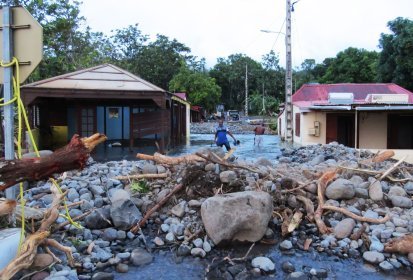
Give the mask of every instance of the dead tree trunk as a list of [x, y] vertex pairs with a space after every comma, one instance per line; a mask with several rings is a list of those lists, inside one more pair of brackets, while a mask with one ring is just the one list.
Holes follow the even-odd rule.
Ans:
[[80, 169], [84, 167], [94, 147], [107, 139], [105, 135], [97, 133], [87, 138], [82, 138], [78, 135], [73, 136], [69, 144], [62, 148], [57, 150], [49, 156], [40, 158], [36, 158], [16, 160], [9, 160], [0, 162], [0, 192], [20, 182], [27, 181], [40, 180], [48, 178], [53, 174], [75, 169]]

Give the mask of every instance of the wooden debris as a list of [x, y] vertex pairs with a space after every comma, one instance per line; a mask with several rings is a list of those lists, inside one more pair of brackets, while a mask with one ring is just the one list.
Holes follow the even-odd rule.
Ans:
[[208, 161], [210, 161], [214, 163], [219, 164], [226, 167], [230, 168], [234, 168], [243, 169], [256, 173], [262, 173], [258, 170], [256, 170], [247, 166], [231, 164], [223, 161], [218, 157], [218, 159], [211, 156], [210, 155], [206, 156], [202, 154], [197, 152], [196, 155]]
[[387, 150], [378, 154], [370, 160], [374, 163], [379, 163], [391, 158], [395, 155], [395, 154], [393, 150]]
[[307, 238], [304, 243], [303, 248], [305, 251], [308, 251], [311, 244], [313, 240], [311, 238]]
[[63, 246], [56, 241], [55, 240], [47, 239], [51, 233], [50, 228], [55, 222], [59, 215], [59, 208], [60, 204], [63, 200], [66, 193], [60, 194], [56, 187], [52, 186], [51, 188], [53, 196], [53, 200], [51, 206], [47, 211], [38, 230], [25, 239], [18, 254], [0, 273], [0, 279], [11, 279], [15, 274], [21, 270], [29, 268], [32, 264], [37, 251], [38, 246], [51, 246], [56, 248], [65, 252], [67, 256], [69, 264], [73, 266], [73, 258], [71, 254], [71, 248]]
[[380, 181], [385, 178], [389, 175], [406, 159], [407, 155], [405, 156], [392, 166], [381, 175], [378, 180]]
[[135, 156], [139, 159], [144, 160], [150, 160], [154, 161], [159, 164], [176, 165], [182, 163], [183, 163], [204, 162], [205, 160], [196, 155], [192, 154], [182, 156], [178, 157], [171, 157], [163, 155], [159, 153], [155, 153], [153, 156], [139, 153]]
[[290, 233], [294, 231], [300, 224], [302, 220], [303, 213], [299, 211], [298, 211], [296, 212], [295, 212], [289, 224], [287, 229], [288, 233]]
[[292, 216], [292, 211], [288, 208], [286, 208], [282, 213], [282, 219], [283, 221], [281, 225], [281, 234], [283, 237], [289, 234], [288, 229], [289, 226], [293, 215]]
[[139, 179], [161, 179], [169, 177], [167, 173], [161, 173], [159, 174], [138, 174], [134, 175], [118, 176], [113, 179], [122, 180]]
[[385, 252], [390, 253], [408, 254], [413, 253], [413, 234], [409, 234], [402, 237], [395, 239], [393, 239], [386, 243], [384, 249]]
[[138, 232], [140, 228], [144, 226], [146, 222], [154, 212], [155, 212], [161, 207], [175, 194], [183, 188], [183, 184], [179, 184], [175, 186], [173, 190], [158, 203], [152, 208], [148, 211], [147, 211], [145, 215], [138, 223], [138, 224], [131, 228], [130, 232], [136, 233]]
[[5, 200], [1, 202], [0, 203], [0, 216], [2, 216], [9, 215], [13, 213], [17, 204], [18, 203], [14, 200]]
[[297, 194], [296, 199], [300, 201], [304, 204], [306, 211], [307, 215], [306, 216], [309, 221], [312, 222], [314, 221], [314, 206], [313, 202], [309, 199], [303, 196]]
[[84, 168], [91, 152], [95, 146], [107, 139], [105, 135], [97, 133], [88, 138], [82, 138], [78, 135], [73, 136], [69, 144], [62, 148], [57, 150], [51, 155], [46, 157], [25, 159], [7, 160], [0, 162], [0, 192], [20, 182], [29, 181], [40, 180], [48, 178], [55, 173], [60, 173], [69, 170]]
[[357, 231], [350, 236], [350, 239], [355, 240], [361, 239], [360, 238], [367, 228], [367, 225], [366, 224], [362, 224], [362, 227]]
[[385, 217], [380, 219], [376, 219], [360, 216], [357, 215], [344, 208], [342, 208], [330, 205], [324, 205], [321, 207], [325, 210], [329, 210], [339, 212], [356, 220], [362, 222], [366, 222], [370, 223], [381, 224], [387, 222], [390, 218], [390, 217], [387, 213]]
[[318, 206], [314, 216], [315, 221], [320, 233], [323, 234], [327, 234], [331, 232], [331, 229], [327, 227], [322, 219], [323, 209], [324, 203], [324, 194], [327, 187], [328, 183], [334, 179], [336, 175], [336, 171], [326, 171], [321, 177], [318, 182], [317, 190]]

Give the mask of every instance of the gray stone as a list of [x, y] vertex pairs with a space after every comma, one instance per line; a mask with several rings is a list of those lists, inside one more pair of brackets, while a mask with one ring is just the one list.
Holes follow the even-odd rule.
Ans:
[[101, 196], [105, 193], [104, 189], [101, 186], [97, 185], [90, 185], [89, 188], [92, 193], [96, 196], [96, 195]]
[[170, 226], [167, 224], [162, 224], [161, 227], [161, 229], [164, 233], [169, 232]]
[[170, 189], [164, 189], [162, 190], [157, 194], [156, 201], [158, 203], [163, 199], [170, 193]]
[[113, 228], [106, 228], [103, 233], [103, 237], [102, 235], [103, 240], [109, 241], [113, 241], [117, 239], [117, 230]]
[[171, 243], [175, 241], [175, 237], [173, 233], [171, 232], [170, 232], [165, 236], [165, 240], [169, 243]]
[[375, 180], [370, 184], [369, 189], [369, 196], [372, 200], [377, 201], [381, 201], [383, 198], [383, 193], [382, 186], [380, 182], [381, 181]]
[[201, 207], [201, 203], [202, 204], [200, 201], [196, 200], [191, 200], [188, 202], [188, 206], [193, 208], [197, 208]]
[[373, 251], [365, 251], [363, 254], [363, 259], [368, 262], [375, 264], [377, 264], [383, 262], [384, 260], [385, 259], [383, 254], [379, 252]]
[[182, 203], [180, 203], [176, 205], [171, 209], [171, 213], [176, 216], [180, 218], [182, 218], [184, 216], [185, 212], [185, 205]]
[[394, 269], [393, 265], [389, 262], [388, 261], [384, 261], [379, 264], [380, 268], [384, 270], [385, 271], [389, 271]]
[[130, 200], [130, 196], [129, 192], [126, 191], [122, 189], [112, 189], [110, 193], [110, 200], [112, 204], [119, 201], [124, 202], [122, 201]]
[[315, 166], [325, 161], [325, 159], [324, 155], [318, 155], [314, 157], [309, 163], [309, 165], [314, 166]]
[[112, 256], [112, 254], [101, 248], [97, 246], [95, 246], [94, 248], [93, 246], [93, 251], [92, 256], [96, 257], [99, 261], [104, 262], [108, 261]]
[[135, 206], [131, 200], [117, 200], [113, 202], [110, 208], [110, 215], [112, 219], [114, 226], [119, 229], [125, 230], [129, 229], [141, 219], [142, 219], [142, 215], [138, 208]]
[[379, 217], [378, 213], [369, 209], [363, 214], [363, 217], [375, 219], [378, 219]]
[[392, 220], [393, 224], [397, 227], [407, 227], [408, 225], [408, 221], [405, 220], [398, 217], [393, 217]]
[[273, 206], [272, 202], [272, 198], [267, 192], [260, 192], [246, 191], [244, 192], [230, 193], [223, 195], [217, 195], [209, 198], [204, 201], [201, 207], [201, 214], [204, 225], [208, 235], [216, 245], [225, 240], [234, 240], [255, 242], [261, 239], [265, 233], [272, 215]]
[[94, 280], [112, 280], [114, 279], [114, 275], [112, 273], [104, 272], [98, 272], [94, 274], [91, 279]]
[[237, 179], [237, 175], [234, 171], [228, 170], [230, 171], [224, 171], [220, 173], [220, 179], [222, 183], [230, 183], [236, 180]]
[[206, 256], [206, 252], [201, 248], [193, 248], [191, 251], [191, 255], [195, 257], [199, 257], [204, 258]]
[[110, 214], [110, 209], [107, 207], [103, 208], [98, 209], [87, 216], [86, 215], [85, 221], [87, 228], [92, 229], [102, 229], [107, 227], [111, 225], [109, 224]]
[[118, 265], [117, 263], [116, 270], [119, 273], [127, 273], [129, 269], [129, 266], [128, 265], [123, 263], [119, 263]]
[[281, 266], [282, 270], [286, 273], [290, 273], [295, 271], [295, 268], [293, 264], [289, 261], [284, 261]]
[[394, 267], [397, 269], [398, 269], [402, 266], [400, 262], [396, 259], [391, 258], [390, 260], [389, 258], [389, 261], [392, 265]]
[[384, 246], [377, 237], [373, 235], [373, 236], [370, 237], [371, 244], [370, 245], [370, 251], [372, 251], [383, 252], [384, 248]]
[[149, 163], [146, 163], [142, 168], [142, 173], [145, 174], [157, 174], [158, 170], [157, 166]]
[[393, 235], [391, 234], [395, 231], [392, 229], [386, 229], [382, 231], [381, 232], [381, 238], [384, 239], [388, 239]]
[[408, 197], [396, 196], [392, 196], [391, 199], [393, 206], [403, 208], [411, 208], [413, 204], [411, 199], [407, 198]]
[[85, 193], [81, 195], [80, 194], [79, 200], [92, 201], [93, 199], [92, 194], [89, 192], [87, 192]]
[[165, 244], [163, 240], [159, 237], [155, 237], [153, 241], [156, 246], [163, 246]]
[[211, 251], [212, 249], [210, 243], [208, 241], [204, 241], [203, 244], [202, 249], [203, 247], [203, 250], [207, 253]]
[[388, 193], [388, 197], [397, 196], [401, 196], [405, 197], [407, 195], [405, 190], [401, 187], [397, 186], [392, 186], [394, 187], [391, 187]]
[[266, 272], [274, 271], [275, 269], [275, 265], [269, 258], [265, 257], [257, 257], [252, 260], [251, 264], [254, 268], [258, 268]]
[[188, 245], [182, 244], [178, 247], [177, 252], [177, 256], [187, 256], [191, 254], [191, 249]]
[[214, 171], [215, 169], [215, 164], [213, 163], [208, 163], [205, 167], [205, 171], [210, 172]]
[[198, 248], [202, 248], [203, 246], [203, 242], [201, 238], [198, 238], [193, 241], [194, 246]]
[[292, 279], [297, 280], [307, 280], [308, 278], [304, 272], [293, 272], [291, 273], [290, 273], [286, 279], [288, 280]]
[[342, 239], [348, 237], [352, 232], [356, 224], [354, 220], [350, 218], [346, 218], [339, 222], [334, 228], [334, 234], [336, 238]]
[[166, 173], [166, 168], [164, 166], [160, 165], [156, 165], [157, 169], [157, 173], [159, 174]]
[[153, 260], [153, 256], [144, 249], [142, 248], [137, 248], [132, 251], [130, 259], [133, 265], [138, 266], [140, 266], [148, 264], [152, 262]]
[[117, 231], [117, 238], [118, 240], [122, 240], [126, 239], [126, 232], [122, 230], [118, 230], [120, 231]]
[[355, 188], [355, 196], [361, 198], [369, 198], [369, 194], [367, 189], [361, 188]]
[[339, 178], [329, 185], [326, 189], [326, 196], [330, 199], [336, 199], [334, 200], [341, 199], [350, 199], [354, 197], [355, 193], [354, 186], [352, 182], [348, 180], [340, 178]]
[[410, 181], [404, 185], [404, 189], [409, 195], [413, 195], [413, 182], [410, 182]]
[[130, 252], [122, 252], [124, 253], [120, 253], [116, 254], [116, 257], [123, 261], [128, 260], [130, 258], [131, 254]]
[[67, 199], [72, 202], [76, 199], [78, 199], [80, 197], [79, 193], [75, 190], [77, 189], [71, 188], [70, 188], [67, 195]]
[[293, 247], [292, 242], [288, 240], [284, 240], [284, 241], [280, 243], [280, 249], [285, 250], [289, 250]]
[[363, 178], [361, 178], [361, 177], [357, 175], [353, 175], [350, 180], [353, 184], [355, 186], [357, 186], [364, 182]]

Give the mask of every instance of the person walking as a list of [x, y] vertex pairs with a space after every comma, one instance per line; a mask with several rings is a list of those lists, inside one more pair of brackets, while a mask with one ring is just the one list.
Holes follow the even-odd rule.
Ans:
[[256, 146], [260, 147], [260, 145], [263, 145], [263, 137], [265, 130], [265, 126], [264, 128], [263, 123], [260, 123], [260, 125], [254, 128], [255, 135], [254, 140], [254, 145], [258, 145]]
[[220, 147], [225, 146], [227, 151], [230, 151], [231, 149], [229, 142], [227, 138], [227, 134], [233, 138], [234, 139], [234, 143], [237, 143], [237, 140], [224, 124], [224, 120], [222, 118], [218, 120], [218, 125], [215, 130], [215, 137], [214, 141], [218, 147], [219, 145]]

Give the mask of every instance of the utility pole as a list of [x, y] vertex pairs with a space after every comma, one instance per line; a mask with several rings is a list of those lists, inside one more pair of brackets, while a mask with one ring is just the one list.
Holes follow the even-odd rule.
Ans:
[[262, 91], [262, 104], [263, 108], [262, 109], [263, 113], [265, 113], [265, 97], [264, 99], [265, 91], [264, 83], [263, 81], [262, 88], [263, 86]]
[[291, 143], [293, 141], [292, 124], [293, 117], [292, 96], [292, 68], [291, 35], [291, 11], [292, 7], [291, 4], [291, 0], [286, 0], [286, 31], [285, 35], [286, 53], [286, 65], [285, 88], [285, 110], [284, 108], [285, 116], [285, 126], [286, 130], [285, 139], [286, 141]]
[[[2, 6], [3, 14], [3, 27], [2, 31], [3, 49], [3, 55], [2, 60], [6, 63], [11, 62], [13, 55], [13, 48], [12, 25], [13, 21], [12, 14], [12, 10], [10, 6]], [[14, 153], [14, 103], [4, 106], [4, 132], [5, 154], [5, 160], [12, 160], [15, 158]], [[13, 68], [11, 67], [4, 67], [4, 84], [3, 88], [4, 96], [4, 102], [7, 102], [13, 98], [13, 88], [12, 84]], [[5, 193], [7, 198], [11, 199], [15, 199], [17, 195], [17, 187], [16, 186], [6, 189]]]
[[248, 117], [248, 65], [246, 64], [245, 81], [245, 117]]

